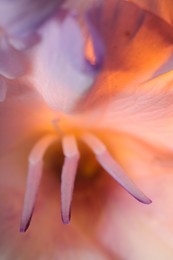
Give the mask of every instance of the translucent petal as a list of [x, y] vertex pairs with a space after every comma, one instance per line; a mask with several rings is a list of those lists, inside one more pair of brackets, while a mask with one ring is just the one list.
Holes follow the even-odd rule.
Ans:
[[159, 16], [166, 21], [172, 25], [173, 25], [173, 4], [172, 0], [163, 0], [165, 1], [159, 0], [155, 0], [149, 1], [151, 0], [128, 0], [126, 1], [134, 3], [136, 4], [140, 6], [140, 7], [145, 9]]
[[[103, 49], [100, 48], [99, 54], [96, 55], [96, 61], [94, 65], [87, 60], [85, 56], [85, 44], [86, 40], [84, 36], [84, 32], [77, 19], [76, 14], [72, 13], [65, 13], [63, 19], [56, 18], [51, 20], [42, 30], [42, 41], [37, 48], [35, 48], [32, 67], [32, 74], [29, 76], [31, 84], [38, 90], [49, 105], [56, 110], [70, 111], [75, 107], [76, 103], [84, 97], [91, 88], [94, 82], [102, 61], [103, 55]], [[91, 38], [94, 42], [98, 42], [98, 37], [92, 37], [93, 33], [91, 33]], [[46, 69], [48, 65], [50, 69]]]
[[7, 84], [8, 88], [8, 94], [4, 102], [0, 102], [0, 118], [1, 122], [0, 127], [0, 156], [11, 152], [11, 150], [16, 148], [19, 149], [28, 140], [29, 143], [34, 145], [35, 141], [41, 136], [39, 135], [45, 133], [52, 131], [53, 127], [50, 121], [54, 118], [58, 118], [60, 116], [52, 112], [41, 98], [36, 91], [32, 89], [27, 87], [26, 81], [22, 81], [15, 79], [17, 80], [8, 80]]
[[26, 58], [24, 54], [16, 50], [11, 46], [10, 45], [5, 37], [0, 37], [0, 74], [5, 77], [9, 79], [13, 79], [25, 73], [27, 68]]
[[173, 131], [173, 106], [172, 102], [173, 98], [173, 90], [172, 86], [173, 78], [173, 72], [171, 71], [169, 72], [157, 77], [142, 84], [134, 91], [130, 90], [126, 92], [122, 91], [122, 95], [117, 97], [114, 102], [110, 103], [104, 117], [102, 114], [102, 119], [101, 124], [108, 127], [108, 125], [110, 129], [130, 134], [135, 137], [137, 137], [144, 141], [151, 144], [151, 145], [164, 151], [165, 149], [172, 153], [173, 141], [172, 135]]
[[172, 104], [173, 90], [173, 31], [171, 26], [153, 14], [149, 13], [130, 3], [123, 1], [111, 1], [105, 5], [105, 11], [102, 22], [102, 37], [105, 39], [107, 52], [105, 65], [104, 69], [98, 78], [95, 85], [87, 97], [80, 104], [83, 109], [91, 111], [87, 119], [93, 118], [91, 124], [96, 125], [99, 127], [137, 136], [155, 146], [166, 147], [172, 150], [173, 144], [172, 138], [173, 128], [173, 108]]
[[[149, 13], [134, 5], [125, 1], [114, 1], [104, 2], [104, 9], [102, 16], [100, 30], [101, 35], [104, 40], [106, 49], [105, 66], [97, 79], [96, 83], [86, 98], [80, 104], [83, 109], [91, 109], [98, 106], [103, 107], [110, 112], [112, 111], [107, 107], [111, 103], [118, 103], [117, 108], [113, 109], [118, 112], [121, 108], [121, 106], [128, 107], [127, 101], [125, 101], [126, 97], [133, 97], [133, 94], [137, 91], [143, 91], [141, 84], [151, 79], [155, 75], [159, 76], [163, 73], [167, 73], [173, 69], [173, 54], [173, 31], [171, 26], [153, 14]], [[154, 89], [158, 89], [156, 85]]]
[[[102, 224], [101, 222], [99, 236], [104, 245], [114, 252], [119, 252], [119, 259], [173, 259], [173, 224], [172, 226], [173, 211], [172, 201], [173, 193], [172, 185], [173, 181], [173, 168], [171, 168], [168, 174], [166, 167], [160, 175], [153, 177], [149, 176], [141, 179], [140, 184], [153, 199], [153, 203], [148, 207], [141, 207], [143, 206], [133, 200], [129, 201], [127, 194], [118, 191], [119, 194], [111, 192], [110, 200], [105, 209]], [[114, 201], [116, 198], [116, 207], [114, 207]], [[104, 237], [100, 235], [104, 233]], [[139, 237], [141, 238], [139, 242]]]
[[49, 0], [51, 1], [43, 0], [12, 0], [14, 1], [6, 0], [1, 0], [0, 3], [0, 24], [1, 26], [7, 33], [12, 35], [18, 37], [29, 34], [30, 32], [34, 32], [51, 14], [55, 12], [62, 1], [60, 0]]

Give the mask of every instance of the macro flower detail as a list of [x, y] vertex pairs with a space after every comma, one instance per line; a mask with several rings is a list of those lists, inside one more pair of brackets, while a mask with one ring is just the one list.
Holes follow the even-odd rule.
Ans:
[[[26, 231], [29, 226], [32, 216], [40, 183], [43, 169], [43, 157], [46, 151], [52, 143], [56, 142], [56, 135], [49, 135], [44, 137], [36, 143], [29, 156], [29, 166], [27, 184], [22, 217], [20, 231]], [[62, 220], [64, 224], [68, 224], [70, 221], [70, 212], [73, 193], [75, 178], [77, 171], [78, 162], [80, 158], [80, 153], [78, 149], [76, 140], [75, 136], [71, 135], [65, 135], [62, 139], [63, 152], [65, 157], [63, 166], [62, 170], [61, 183], [61, 208]], [[95, 154], [97, 162], [101, 165], [106, 172], [107, 172], [135, 198], [141, 202], [146, 204], [150, 204], [151, 200], [144, 195], [124, 172], [117, 162], [113, 158], [110, 154], [105, 145], [97, 137], [90, 133], [85, 133], [78, 137], [85, 143], [85, 144], [89, 146], [93, 153]]]
[[[43, 97], [50, 107], [57, 111], [69, 112], [73, 110], [78, 102], [90, 91], [98, 73], [101, 69], [104, 57], [104, 47], [102, 42], [92, 23], [86, 23], [85, 30], [79, 25], [78, 17], [75, 13], [63, 11], [61, 19], [61, 12], [46, 24], [41, 32], [42, 40], [38, 46], [37, 45], [33, 51], [34, 58], [32, 64], [32, 71], [28, 78], [31, 85], [34, 86]], [[94, 61], [87, 58], [85, 54], [85, 48], [88, 42], [90, 42], [91, 50], [93, 54]], [[47, 70], [47, 64], [51, 64], [51, 69]], [[86, 38], [83, 35], [87, 29]], [[50, 35], [46, 35], [48, 31]]]
[[[75, 10], [69, 10], [62, 6], [65, 1], [54, 1], [45, 1], [24, 1], [21, 6], [20, 1], [15, 1], [12, 6], [9, 1], [0, 1], [2, 14], [0, 23], [2, 31], [0, 48], [1, 54], [0, 69], [0, 73], [7, 78], [15, 78], [26, 75], [28, 84], [37, 89], [48, 104], [55, 110], [68, 112], [72, 110], [80, 99], [89, 92], [98, 74], [102, 67], [104, 58], [104, 44], [97, 29], [95, 22], [90, 19], [91, 13], [89, 8], [86, 13], [82, 15]], [[100, 10], [100, 6], [96, 6], [94, 11], [96, 15]], [[47, 70], [47, 64], [51, 64], [51, 69]], [[8, 17], [3, 15], [5, 11], [9, 13]], [[39, 9], [41, 5], [41, 12], [36, 16]], [[70, 92], [69, 86], [74, 91]]]
[[[0, 90], [0, 171], [1, 175], [0, 188], [0, 257], [6, 260], [17, 259], [56, 259], [79, 260], [97, 259], [101, 260], [116, 259], [134, 260], [159, 259], [173, 259], [173, 235], [172, 220], [173, 216], [172, 197], [172, 180], [173, 166], [172, 162], [173, 104], [172, 84], [173, 80], [173, 38], [171, 0], [162, 1], [133, 0], [129, 1], [119, 0], [87, 0], [48, 1], [20, 0], [10, 1], [1, 0], [0, 5]], [[70, 220], [72, 207], [72, 222]]]

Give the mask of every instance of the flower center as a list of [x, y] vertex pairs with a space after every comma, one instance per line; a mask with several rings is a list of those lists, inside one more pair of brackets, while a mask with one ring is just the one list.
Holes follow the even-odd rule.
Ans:
[[44, 160], [43, 160], [46, 152], [53, 144], [60, 143], [62, 146], [62, 153], [64, 158], [62, 162], [61, 169], [61, 214], [63, 223], [66, 224], [70, 223], [71, 206], [75, 181], [77, 173], [83, 178], [93, 178], [98, 172], [99, 167], [101, 167], [109, 174], [128, 192], [135, 198], [141, 202], [146, 204], [150, 204], [151, 200], [145, 196], [125, 173], [121, 167], [111, 155], [103, 141], [96, 135], [89, 131], [86, 132], [82, 131], [75, 136], [75, 132], [71, 133], [62, 134], [60, 138], [55, 134], [46, 135], [39, 140], [38, 141], [30, 152], [29, 159], [28, 175], [27, 180], [25, 197], [20, 229], [21, 232], [25, 232], [29, 226], [33, 213], [35, 205], [43, 170]]

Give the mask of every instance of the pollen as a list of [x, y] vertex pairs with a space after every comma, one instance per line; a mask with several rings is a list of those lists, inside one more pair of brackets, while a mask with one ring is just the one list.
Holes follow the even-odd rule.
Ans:
[[[61, 168], [61, 210], [62, 222], [66, 224], [70, 223], [71, 213], [71, 207], [73, 196], [73, 194], [77, 173], [82, 174], [86, 178], [91, 178], [97, 171], [99, 166], [101, 167], [132, 196], [139, 201], [145, 204], [150, 204], [151, 201], [136, 185], [126, 174], [122, 168], [114, 158], [112, 157], [103, 141], [93, 133], [89, 132], [85, 132], [80, 135], [76, 136], [73, 134], [65, 134], [58, 138], [56, 134], [52, 134], [46, 135], [39, 140], [37, 142], [31, 150], [28, 161], [28, 173], [26, 185], [26, 189], [22, 214], [20, 228], [20, 232], [25, 232], [28, 228], [30, 224], [36, 203], [38, 193], [43, 171], [44, 161], [44, 156], [49, 147], [53, 144], [62, 143], [62, 150], [64, 158]], [[89, 149], [89, 156], [82, 152], [86, 149]], [[79, 147], [81, 147], [81, 142], [83, 148], [81, 153]], [[92, 156], [96, 159], [94, 161]]]

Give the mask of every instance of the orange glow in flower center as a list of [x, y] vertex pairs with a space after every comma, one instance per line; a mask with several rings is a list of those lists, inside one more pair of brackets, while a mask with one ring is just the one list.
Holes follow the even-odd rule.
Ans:
[[85, 55], [87, 60], [93, 65], [97, 64], [96, 63], [96, 58], [94, 49], [93, 42], [90, 37], [89, 39], [88, 37], [88, 39], [85, 46]]
[[[129, 193], [135, 198], [141, 202], [149, 205], [152, 201], [147, 197], [144, 194], [133, 182], [126, 174], [121, 167], [111, 155], [103, 141], [95, 134], [91, 131], [80, 130], [75, 128], [64, 133], [61, 129], [70, 129], [68, 128], [60, 128], [58, 123], [53, 122], [53, 123], [57, 132], [53, 134], [48, 134], [39, 139], [31, 151], [28, 159], [29, 163], [25, 197], [20, 229], [21, 232], [25, 232], [29, 226], [34, 210], [43, 171], [45, 153], [54, 145], [63, 147], [57, 154], [57, 159], [61, 153], [64, 157], [61, 161], [62, 165], [58, 165], [58, 169], [61, 173], [61, 214], [63, 223], [67, 225], [70, 221], [71, 211], [71, 206], [75, 181], [77, 173], [83, 178], [90, 179], [100, 172], [101, 167]], [[53, 157], [55, 154], [57, 149], [53, 150]]]

